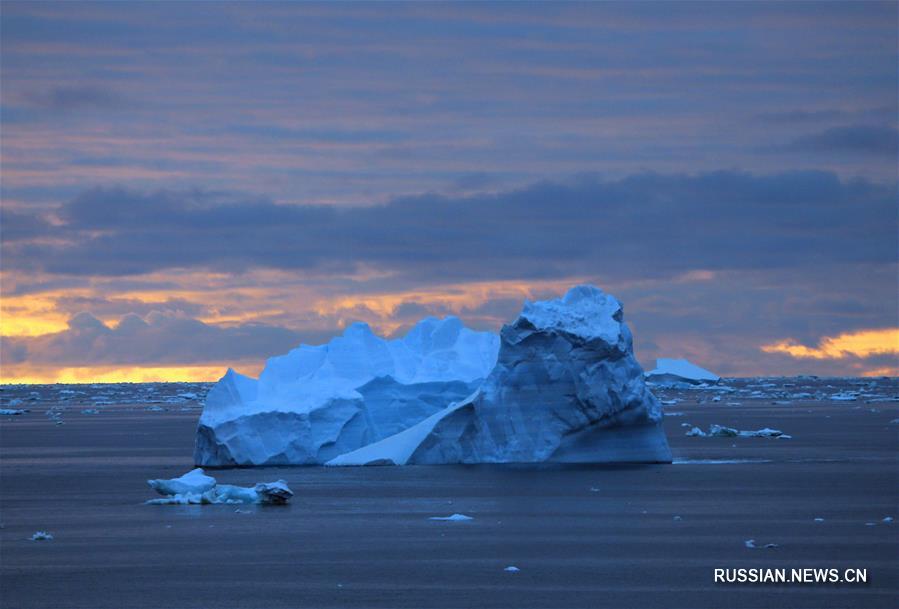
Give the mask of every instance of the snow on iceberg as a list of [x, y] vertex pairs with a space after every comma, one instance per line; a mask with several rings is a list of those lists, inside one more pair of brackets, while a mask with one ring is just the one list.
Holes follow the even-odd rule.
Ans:
[[171, 479], [154, 479], [146, 482], [163, 497], [158, 499], [149, 500], [145, 503], [158, 505], [173, 504], [179, 505], [188, 504], [286, 504], [293, 495], [285, 480], [268, 483], [258, 483], [252, 487], [242, 487], [224, 484], [219, 485], [213, 477], [206, 475], [201, 468], [197, 468], [180, 477]]
[[717, 384], [720, 380], [719, 376], [692, 363], [685, 359], [658, 358], [656, 362], [656, 369], [646, 373], [646, 380], [655, 385], [670, 387], [686, 386], [704, 384]]
[[450, 406], [398, 434], [332, 459], [327, 465], [541, 462], [671, 462], [671, 455], [661, 423], [662, 407], [646, 386], [643, 371], [633, 355], [632, 337], [619, 302], [594, 286], [574, 286], [563, 298], [526, 304], [517, 321], [502, 328], [498, 361], [484, 384], [469, 397]]
[[416, 324], [403, 339], [386, 340], [374, 334], [366, 324], [356, 322], [327, 344], [316, 346], [303, 345], [283, 356], [270, 358], [258, 381], [230, 370], [209, 392], [198, 426], [194, 459], [199, 466], [319, 464], [402, 431], [470, 394], [493, 369], [500, 339], [492, 333], [469, 330], [455, 316], [443, 319], [427, 318]]

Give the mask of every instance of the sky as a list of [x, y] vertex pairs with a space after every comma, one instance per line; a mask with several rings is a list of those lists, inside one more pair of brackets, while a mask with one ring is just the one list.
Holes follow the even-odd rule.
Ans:
[[656, 357], [684, 357], [722, 375], [899, 375], [899, 214], [897, 210], [897, 2], [431, 3], [1, 3], [0, 8], [0, 293], [0, 382], [74, 382], [218, 379], [228, 367], [256, 375], [266, 359], [304, 343], [323, 344], [353, 321], [365, 321], [384, 336], [399, 336], [424, 315], [458, 315], [472, 328], [496, 331], [516, 317], [525, 299], [553, 298], [577, 283], [593, 283], [622, 300], [640, 362], [651, 369]]

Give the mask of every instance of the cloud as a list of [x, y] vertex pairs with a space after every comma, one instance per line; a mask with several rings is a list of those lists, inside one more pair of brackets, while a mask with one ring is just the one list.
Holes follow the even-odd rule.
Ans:
[[785, 353], [795, 358], [806, 359], [842, 359], [848, 357], [866, 358], [881, 355], [899, 355], [899, 328], [889, 328], [885, 329], [865, 330], [842, 334], [832, 337], [823, 337], [814, 348], [803, 345], [792, 339], [785, 340], [761, 346], [762, 350], [767, 353]]
[[125, 315], [114, 328], [88, 313], [79, 313], [70, 319], [65, 331], [33, 337], [1, 337], [3, 364], [14, 366], [21, 364], [83, 367], [104, 365], [120, 367], [147, 365], [157, 366], [201, 364], [213, 361], [228, 361], [257, 360], [285, 352], [303, 342], [321, 342], [329, 337], [332, 331], [302, 333], [285, 328], [261, 324], [246, 324], [228, 327], [207, 324], [186, 316], [153, 312], [144, 318], [134, 314]]
[[11, 242], [23, 239], [32, 239], [48, 235], [53, 231], [52, 226], [42, 217], [36, 214], [9, 209], [0, 205], [0, 238], [4, 242]]
[[[262, 199], [241, 199], [219, 193], [162, 191], [146, 194], [124, 189], [92, 189], [57, 210], [59, 227], [32, 226], [33, 242], [3, 242], [3, 255], [8, 268], [78, 276], [122, 276], [182, 267], [237, 273], [256, 268], [271, 268], [323, 276], [374, 268], [414, 284], [503, 279], [534, 279], [592, 275], [614, 278], [672, 277], [697, 270], [810, 269], [829, 264], [893, 264], [897, 245], [895, 227], [883, 219], [895, 217], [896, 185], [840, 179], [830, 172], [792, 172], [766, 176], [735, 172], [718, 172], [697, 175], [639, 174], [617, 180], [583, 178], [569, 182], [541, 182], [514, 191], [466, 196], [425, 195], [396, 198], [383, 205], [351, 208], [319, 205], [282, 205]], [[36, 242], [51, 234], [55, 242]]]
[[126, 99], [114, 90], [106, 86], [96, 85], [71, 85], [69, 86], [55, 86], [42, 90], [30, 92], [25, 95], [25, 100], [29, 105], [44, 109], [64, 112], [87, 109], [109, 109], [124, 106]]
[[811, 152], [831, 152], [852, 153], [881, 156], [896, 159], [899, 154], [899, 130], [893, 127], [858, 125], [834, 127], [817, 133], [796, 138], [787, 147], [793, 150]]

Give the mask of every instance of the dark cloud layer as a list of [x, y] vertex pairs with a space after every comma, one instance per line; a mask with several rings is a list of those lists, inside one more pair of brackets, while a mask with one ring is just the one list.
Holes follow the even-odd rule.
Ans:
[[844, 152], [881, 156], [895, 159], [899, 150], [899, 130], [893, 127], [887, 127], [863, 125], [848, 126], [831, 128], [815, 134], [799, 137], [791, 143], [790, 148], [796, 150], [812, 152]]
[[71, 318], [68, 330], [36, 337], [2, 337], [2, 359], [8, 366], [22, 363], [65, 366], [106, 365], [123, 366], [149, 364], [154, 365], [183, 365], [207, 363], [211, 361], [235, 361], [264, 358], [276, 353], [286, 352], [304, 340], [321, 341], [325, 336], [303, 335], [290, 329], [259, 324], [248, 324], [232, 327], [213, 326], [186, 316], [151, 313], [145, 318], [132, 314], [124, 316], [115, 328], [111, 328], [89, 313], [80, 313]]
[[[897, 248], [895, 218], [896, 187], [859, 180], [845, 181], [828, 172], [791, 172], [763, 177], [734, 171], [695, 175], [640, 174], [612, 182], [589, 178], [567, 183], [544, 182], [509, 192], [461, 197], [430, 195], [395, 199], [384, 205], [358, 208], [277, 204], [262, 200], [220, 202], [216, 196], [193, 192], [161, 192], [143, 194], [128, 190], [92, 189], [58, 209], [59, 225], [51, 230], [19, 218], [15, 227], [19, 241], [4, 240], [5, 261], [15, 269], [74, 275], [119, 276], [176, 268], [198, 268], [226, 271], [272, 268], [319, 273], [351, 271], [365, 265], [396, 272], [414, 281], [478, 280], [555, 277], [588, 274], [631, 279], [672, 276], [695, 269], [731, 270], [816, 268], [828, 264], [891, 264]], [[30, 226], [34, 238], [53, 236], [52, 244], [23, 241]]]

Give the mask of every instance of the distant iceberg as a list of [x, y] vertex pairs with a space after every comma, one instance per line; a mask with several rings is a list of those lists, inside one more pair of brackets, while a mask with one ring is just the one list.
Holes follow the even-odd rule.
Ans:
[[672, 387], [705, 384], [717, 384], [720, 380], [719, 376], [692, 363], [685, 359], [658, 358], [656, 362], [656, 369], [646, 373], [646, 380], [655, 385]]
[[526, 303], [518, 319], [502, 328], [501, 336], [466, 329], [458, 318], [424, 319], [402, 339], [386, 340], [373, 334], [366, 324], [354, 324], [332, 342], [316, 347], [302, 346], [284, 356], [270, 359], [258, 381], [229, 371], [208, 394], [197, 432], [195, 463], [209, 466], [307, 464], [343, 465], [542, 462], [671, 462], [671, 454], [661, 425], [662, 407], [647, 387], [642, 369], [633, 354], [632, 337], [618, 300], [592, 286], [576, 286], [560, 299]]

